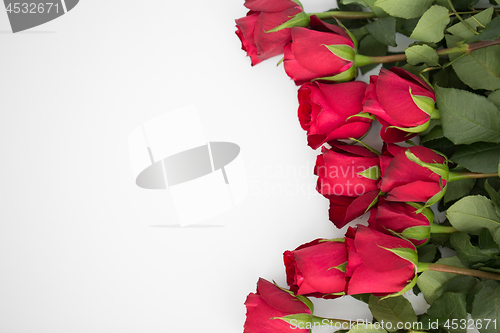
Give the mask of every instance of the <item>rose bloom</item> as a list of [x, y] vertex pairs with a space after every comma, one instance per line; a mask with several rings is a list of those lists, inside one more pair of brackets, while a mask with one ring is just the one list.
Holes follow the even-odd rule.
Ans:
[[400, 234], [411, 242], [417, 247], [421, 246], [427, 243], [430, 237], [430, 231], [434, 216], [433, 211], [426, 207], [421, 213], [416, 213], [420, 207], [416, 204], [412, 204], [397, 202], [390, 202], [381, 197], [377, 206], [370, 211], [370, 217], [368, 221], [368, 227], [389, 235]]
[[359, 81], [329, 84], [316, 82], [306, 83], [299, 88], [298, 93], [299, 106], [298, 113], [299, 120], [302, 128], [307, 131], [307, 136], [308, 144], [311, 148], [316, 149], [325, 143], [329, 141], [341, 139], [358, 138], [362, 137], [370, 130], [372, 119], [363, 117], [350, 117], [362, 112], [363, 108], [362, 102], [364, 98], [367, 85], [366, 83]]
[[433, 89], [423, 80], [401, 68], [393, 67], [389, 70], [381, 68], [379, 75], [370, 77], [370, 83], [367, 89], [364, 103], [364, 111], [374, 115], [382, 125], [382, 129], [380, 133], [383, 141], [391, 143], [405, 141], [415, 136], [427, 128], [434, 110], [435, 97]]
[[286, 251], [284, 254], [284, 261], [286, 268], [287, 278], [287, 282], [291, 290], [296, 294], [316, 297], [333, 298], [340, 296], [335, 294], [342, 294], [345, 289], [345, 267], [347, 260], [347, 253], [343, 241], [333, 240], [325, 240], [318, 239], [300, 246], [292, 251]]
[[291, 324], [279, 319], [271, 319], [273, 318], [302, 313], [311, 314], [311, 311], [308, 306], [298, 299], [285, 291], [282, 290], [272, 283], [264, 279], [260, 278], [257, 284], [257, 292], [248, 294], [245, 304], [247, 309], [246, 320], [244, 327], [244, 333], [253, 333], [276, 332], [278, 333], [295, 332], [309, 333], [309, 329], [300, 329], [291, 325]]
[[303, 25], [307, 25], [308, 19], [301, 6], [296, 2], [289, 0], [275, 0], [271, 1], [257, 0], [245, 0], [245, 6], [250, 10], [245, 17], [236, 20], [237, 34], [242, 43], [242, 48], [251, 59], [252, 65], [255, 65], [267, 59], [283, 53], [285, 47], [291, 40], [291, 29], [287, 28], [273, 32], [267, 32], [296, 17], [302, 19]]
[[[420, 165], [408, 158], [410, 154], [415, 156], [424, 163], [428, 163], [447, 170], [446, 159], [432, 150], [422, 146], [413, 146], [398, 152], [384, 170], [384, 174], [380, 186], [381, 191], [386, 193], [388, 201], [407, 202], [421, 202], [431, 204], [437, 202], [444, 193], [447, 180], [427, 167]], [[431, 198], [433, 202], [428, 202]]]
[[378, 155], [364, 147], [355, 145], [349, 145], [338, 142], [330, 142], [333, 148], [329, 149], [323, 147], [322, 154], [317, 157], [315, 169], [315, 173], [318, 177], [317, 186], [317, 191], [330, 200], [330, 209], [329, 213], [330, 219], [338, 228], [341, 228], [353, 219], [364, 214], [366, 210], [377, 197], [379, 193], [378, 185], [380, 177], [380, 164]]
[[[360, 225], [355, 229], [351, 228], [346, 232], [345, 240], [348, 251], [348, 262], [346, 270], [347, 282], [347, 294], [351, 295], [367, 293], [371, 293], [377, 296], [384, 296], [405, 291], [412, 287], [415, 283], [415, 279], [417, 271], [416, 265], [418, 258], [415, 246], [407, 240], [398, 237], [390, 236], [364, 226]], [[409, 256], [413, 256], [414, 261], [402, 258], [398, 253], [404, 253]]]
[[[301, 27], [295, 27], [291, 28], [292, 42], [285, 47], [284, 56], [284, 67], [287, 74], [298, 86], [314, 79], [322, 79], [338, 81], [349, 81], [355, 77], [355, 68], [353, 62], [355, 54], [355, 48], [354, 43], [345, 30], [338, 26], [326, 23], [322, 21], [313, 15], [310, 19], [310, 29]], [[329, 47], [339, 47], [346, 49], [349, 55], [347, 60], [335, 54]]]

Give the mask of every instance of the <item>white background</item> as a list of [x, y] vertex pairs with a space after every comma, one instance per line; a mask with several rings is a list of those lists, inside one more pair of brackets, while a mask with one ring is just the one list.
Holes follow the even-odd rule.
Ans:
[[[242, 1], [82, 0], [73, 10], [58, 19], [25, 32], [12, 35], [5, 10], [0, 9], [0, 111], [0, 183], [1, 189], [0, 228], [0, 333], [115, 332], [210, 332], [225, 333], [242, 331], [245, 318], [244, 300], [260, 276], [286, 286], [282, 253], [312, 239], [344, 236], [328, 220], [328, 201], [314, 191], [315, 181], [312, 171], [317, 153], [306, 145], [306, 137], [297, 120], [297, 88], [274, 58], [252, 68], [235, 33], [235, 20], [247, 13]], [[249, 197], [234, 209], [207, 222], [212, 227], [202, 228], [157, 227], [178, 224], [168, 191], [145, 190], [137, 187], [132, 176], [127, 145], [129, 133], [146, 120], [189, 104], [197, 104], [207, 140], [231, 141], [240, 145], [247, 170], [250, 189]], [[347, 319], [371, 319], [365, 305], [349, 297], [332, 301], [317, 301], [317, 315]], [[335, 6], [334, 1], [303, 0], [307, 12], [323, 11]], [[189, 124], [178, 124], [185, 127], [185, 136], [191, 135]]]

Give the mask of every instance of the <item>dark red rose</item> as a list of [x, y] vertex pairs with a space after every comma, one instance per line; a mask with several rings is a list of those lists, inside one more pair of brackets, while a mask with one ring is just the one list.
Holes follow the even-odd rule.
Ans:
[[275, 332], [279, 333], [294, 332], [298, 332], [309, 333], [309, 329], [298, 329], [285, 321], [278, 319], [273, 319], [295, 314], [311, 314], [309, 307], [297, 298], [283, 290], [267, 280], [260, 278], [257, 284], [257, 292], [248, 294], [245, 304], [247, 309], [246, 320], [244, 327], [244, 333], [254, 333]]
[[307, 26], [309, 19], [303, 10], [300, 4], [290, 0], [283, 0], [267, 1], [259, 0], [257, 1], [247, 0], [244, 5], [250, 10], [245, 17], [236, 20], [237, 34], [242, 43], [242, 48], [251, 59], [253, 66], [267, 59], [283, 53], [285, 47], [291, 40], [291, 31], [290, 27], [271, 32], [270, 31], [288, 22], [290, 26]]
[[401, 68], [393, 67], [389, 70], [382, 68], [378, 76], [371, 76], [369, 85], [367, 89], [364, 103], [364, 111], [374, 115], [382, 125], [381, 136], [384, 141], [391, 143], [405, 141], [413, 137], [427, 128], [434, 110], [435, 97], [433, 89], [423, 80]]
[[444, 193], [448, 175], [448, 168], [446, 158], [438, 154], [432, 150], [422, 146], [414, 146], [409, 148], [399, 151], [384, 170], [384, 174], [380, 185], [380, 189], [387, 194], [387, 201], [410, 202], [422, 202], [430, 205], [438, 201]]
[[308, 144], [311, 148], [316, 149], [325, 143], [333, 140], [355, 138], [360, 138], [370, 130], [372, 119], [363, 117], [350, 117], [362, 112], [363, 108], [362, 102], [364, 98], [367, 85], [364, 82], [356, 81], [351, 82], [328, 84], [316, 82], [306, 83], [299, 88], [298, 93], [299, 106], [298, 113], [299, 120], [302, 128], [307, 131]]
[[360, 225], [356, 229], [350, 228], [346, 234], [345, 240], [348, 251], [348, 262], [346, 270], [347, 282], [347, 294], [352, 295], [356, 294], [371, 293], [379, 296], [383, 296], [403, 292], [412, 287], [416, 281], [417, 265], [418, 258], [415, 246], [410, 242], [404, 239], [387, 235], [364, 226]]
[[335, 298], [344, 292], [345, 288], [345, 266], [347, 262], [347, 252], [343, 241], [335, 240], [324, 240], [318, 239], [303, 245], [292, 251], [286, 251], [284, 254], [284, 261], [286, 268], [287, 278], [287, 282], [293, 292], [299, 295], [303, 295], [316, 297]]
[[423, 206], [413, 203], [390, 202], [381, 197], [377, 206], [370, 211], [369, 227], [376, 230], [389, 235], [399, 234], [413, 243], [416, 247], [426, 244], [430, 237], [431, 226], [434, 216], [433, 211], [426, 207], [422, 212], [416, 212]]
[[329, 80], [340, 82], [351, 81], [355, 76], [355, 67], [353, 63], [355, 54], [355, 44], [346, 31], [338, 26], [326, 23], [322, 21], [313, 15], [310, 21], [310, 29], [301, 27], [293, 27], [291, 30], [292, 38], [292, 42], [285, 47], [284, 56], [284, 67], [287, 74], [298, 86], [315, 79]]

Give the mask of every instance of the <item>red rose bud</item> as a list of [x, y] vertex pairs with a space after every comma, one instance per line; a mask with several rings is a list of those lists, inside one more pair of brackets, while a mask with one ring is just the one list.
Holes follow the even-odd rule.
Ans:
[[314, 173], [318, 176], [317, 187], [318, 192], [330, 200], [330, 219], [339, 229], [355, 218], [363, 215], [376, 199], [379, 193], [378, 185], [380, 177], [379, 157], [377, 153], [365, 147], [354, 145], [349, 145], [333, 141], [331, 149], [322, 148], [322, 154], [317, 157]]
[[367, 293], [371, 293], [377, 296], [398, 295], [410, 290], [416, 283], [417, 264], [418, 258], [415, 246], [410, 242], [404, 239], [387, 235], [364, 226], [359, 225], [356, 229], [350, 228], [346, 234], [345, 240], [348, 251], [348, 262], [346, 270], [347, 282], [347, 294], [351, 295]]
[[350, 81], [356, 76], [356, 69], [353, 63], [356, 51], [355, 43], [346, 30], [336, 25], [325, 23], [313, 15], [310, 19], [310, 25], [311, 29], [299, 27], [292, 27], [292, 42], [285, 47], [284, 56], [284, 67], [287, 74], [298, 86], [314, 79], [327, 80], [339, 82]]
[[[403, 203], [386, 201], [384, 198], [380, 198], [378, 205], [370, 211], [370, 217], [368, 221], [368, 227], [389, 235], [398, 235], [411, 241], [416, 247], [421, 246], [427, 243], [430, 237], [431, 227], [434, 217], [432, 210], [428, 208], [424, 208], [420, 205], [415, 203]], [[418, 212], [421, 208], [423, 212]]]
[[308, 145], [315, 150], [326, 142], [340, 139], [359, 138], [364, 136], [370, 130], [372, 119], [364, 117], [352, 117], [362, 112], [363, 107], [362, 102], [364, 97], [367, 84], [363, 82], [355, 81], [345, 83], [327, 84], [316, 82], [306, 83], [299, 88], [298, 93], [299, 106], [298, 113], [299, 120], [302, 128], [307, 131]]
[[257, 284], [257, 292], [248, 294], [245, 304], [247, 310], [246, 317], [246, 321], [244, 325], [244, 333], [280, 332], [301, 332], [308, 333], [310, 329], [299, 329], [292, 323], [310, 323], [312, 319], [311, 317], [313, 305], [308, 299], [302, 296], [295, 296], [290, 292], [275, 285], [267, 280], [260, 278]]
[[283, 0], [269, 1], [259, 0], [255, 1], [247, 0], [244, 5], [251, 10], [247, 14], [247, 16], [236, 20], [237, 34], [242, 43], [242, 48], [251, 59], [252, 65], [256, 65], [264, 60], [283, 53], [285, 46], [292, 40], [290, 27], [297, 26], [307, 26], [309, 22], [309, 17], [303, 11], [302, 6], [299, 1]]
[[414, 146], [398, 152], [385, 169], [380, 186], [381, 191], [387, 193], [387, 201], [410, 202], [424, 202], [426, 207], [438, 202], [440, 198], [444, 195], [449, 174], [446, 158], [430, 149], [420, 146]]
[[345, 286], [345, 269], [347, 262], [347, 254], [343, 239], [339, 240], [326, 240], [318, 239], [302, 245], [293, 251], [286, 251], [284, 254], [284, 263], [286, 267], [287, 283], [295, 294], [317, 297], [334, 298], [344, 294]]
[[363, 102], [364, 106], [363, 111], [374, 115], [382, 125], [381, 136], [384, 141], [391, 143], [405, 141], [415, 136], [426, 129], [434, 112], [435, 97], [433, 89], [426, 82], [401, 68], [393, 67], [389, 70], [382, 68], [378, 76], [371, 76], [369, 85], [366, 91], [366, 96]]

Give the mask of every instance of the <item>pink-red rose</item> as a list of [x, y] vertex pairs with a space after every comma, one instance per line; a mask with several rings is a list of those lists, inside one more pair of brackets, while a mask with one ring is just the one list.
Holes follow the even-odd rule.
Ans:
[[345, 291], [345, 267], [347, 260], [347, 253], [344, 243], [340, 241], [318, 239], [300, 246], [292, 251], [286, 251], [284, 254], [284, 263], [286, 267], [287, 281], [291, 291], [298, 295], [303, 295], [316, 297], [333, 298], [337, 297]]
[[434, 215], [430, 209], [426, 208], [421, 212], [416, 212], [422, 207], [418, 204], [410, 203], [390, 202], [381, 197], [377, 206], [370, 211], [370, 217], [368, 221], [369, 227], [376, 230], [389, 235], [399, 234], [413, 243], [417, 247], [425, 244], [429, 240], [431, 225], [433, 221]]
[[370, 129], [372, 120], [364, 117], [350, 117], [362, 112], [363, 108], [362, 102], [364, 98], [367, 85], [363, 82], [358, 81], [330, 84], [316, 82], [306, 83], [299, 88], [298, 93], [299, 106], [298, 111], [299, 120], [302, 128], [307, 131], [307, 135], [308, 145], [315, 150], [326, 142], [333, 140], [355, 138], [359, 138], [365, 135]]
[[438, 154], [432, 150], [422, 146], [414, 146], [398, 152], [385, 168], [380, 187], [381, 191], [387, 193], [387, 201], [410, 202], [421, 202], [429, 205], [435, 203], [444, 195], [448, 174], [448, 168], [446, 158]]
[[298, 299], [265, 279], [260, 278], [257, 284], [257, 292], [248, 294], [245, 304], [247, 309], [246, 320], [244, 327], [244, 333], [254, 333], [275, 332], [279, 333], [294, 332], [299, 332], [308, 333], [310, 329], [298, 329], [285, 321], [278, 319], [272, 319], [300, 313], [311, 314], [311, 311], [308, 306]]
[[306, 82], [316, 79], [323, 79], [337, 81], [349, 81], [355, 77], [355, 67], [353, 63], [355, 55], [355, 47], [354, 43], [345, 30], [337, 26], [323, 22], [313, 15], [310, 21], [310, 29], [301, 27], [293, 27], [291, 30], [292, 38], [292, 42], [285, 47], [284, 56], [284, 67], [287, 74], [297, 85], [301, 85]]
[[242, 43], [242, 48], [251, 59], [252, 65], [256, 65], [264, 60], [283, 53], [285, 47], [291, 40], [291, 28], [285, 28], [278, 31], [270, 32], [269, 31], [295, 18], [296, 24], [305, 26], [309, 20], [302, 8], [298, 3], [290, 0], [277, 0], [273, 1], [257, 0], [247, 0], [244, 5], [250, 10], [245, 17], [236, 20], [237, 34]]
[[332, 149], [322, 148], [322, 154], [317, 157], [314, 173], [318, 176], [317, 187], [318, 192], [330, 200], [330, 219], [339, 229], [355, 218], [362, 215], [379, 194], [378, 184], [380, 179], [380, 167], [379, 156], [375, 153], [364, 147], [355, 145], [349, 145], [334, 141], [330, 142]]
[[389, 70], [382, 68], [378, 76], [371, 76], [369, 85], [366, 91], [366, 96], [364, 102], [364, 111], [374, 115], [382, 125], [381, 136], [384, 141], [391, 143], [405, 141], [413, 137], [427, 128], [434, 110], [435, 97], [433, 89], [423, 80], [401, 68], [393, 67]]
[[350, 228], [346, 234], [345, 240], [348, 251], [348, 263], [346, 268], [347, 284], [347, 294], [352, 295], [357, 294], [370, 293], [380, 296], [384, 296], [405, 291], [414, 286], [417, 270], [416, 266], [418, 258], [415, 246], [410, 242], [401, 238], [390, 236], [361, 225], [356, 229]]

